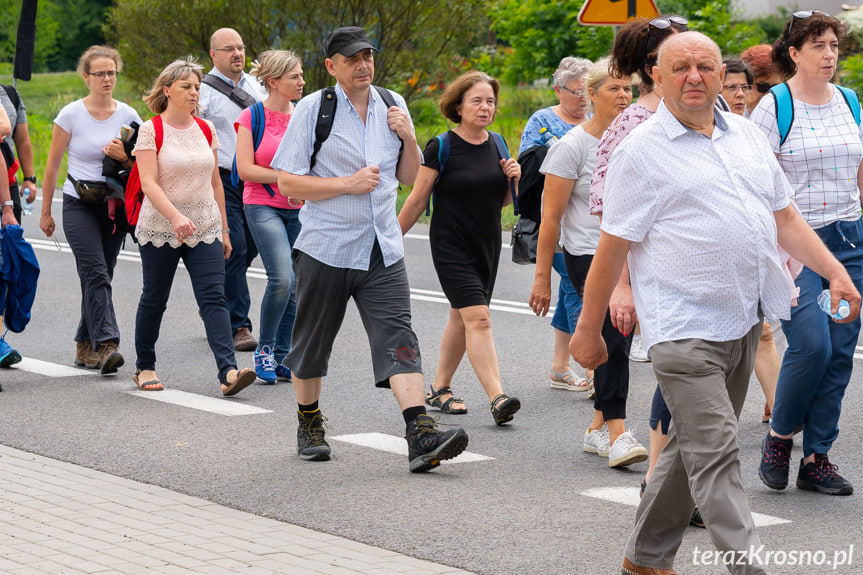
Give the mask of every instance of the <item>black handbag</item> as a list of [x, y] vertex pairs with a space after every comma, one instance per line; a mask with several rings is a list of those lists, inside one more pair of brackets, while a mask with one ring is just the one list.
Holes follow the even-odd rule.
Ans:
[[110, 194], [110, 189], [105, 181], [100, 181], [78, 180], [67, 173], [68, 179], [72, 182], [75, 190], [82, 202], [89, 205], [102, 205]]
[[514, 263], [524, 265], [536, 263], [537, 248], [539, 233], [539, 224], [531, 219], [523, 217], [519, 217], [512, 229], [511, 241], [510, 245], [512, 249], [512, 260]]

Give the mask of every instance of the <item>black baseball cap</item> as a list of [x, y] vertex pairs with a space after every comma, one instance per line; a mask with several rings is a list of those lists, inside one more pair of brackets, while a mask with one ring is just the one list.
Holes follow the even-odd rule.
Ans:
[[326, 57], [330, 58], [337, 53], [350, 57], [362, 50], [367, 49], [377, 50], [369, 40], [364, 29], [360, 27], [353, 26], [339, 28], [329, 33], [325, 40], [324, 46]]

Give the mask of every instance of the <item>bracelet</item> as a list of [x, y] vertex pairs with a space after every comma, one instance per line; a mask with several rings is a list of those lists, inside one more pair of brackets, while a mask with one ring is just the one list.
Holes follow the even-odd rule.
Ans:
[[226, 230], [222, 230], [222, 234], [229, 234], [230, 232], [230, 230], [228, 229], [224, 229]]

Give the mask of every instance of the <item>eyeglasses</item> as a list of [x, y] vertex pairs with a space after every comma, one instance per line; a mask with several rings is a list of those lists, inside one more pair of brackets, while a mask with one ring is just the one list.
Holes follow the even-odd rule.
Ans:
[[583, 90], [573, 90], [568, 88], [564, 86], [559, 87], [565, 91], [579, 98], [585, 96], [586, 92]]
[[733, 93], [731, 94], [736, 94], [738, 90], [742, 91], [744, 95], [748, 95], [752, 90], [753, 86], [750, 84], [731, 84], [727, 85], [723, 85], [723, 91], [727, 91]]
[[229, 53], [238, 52], [245, 52], [245, 46], [241, 44], [236, 46], [228, 46], [221, 48], [214, 48], [214, 51]]
[[667, 17], [661, 17], [650, 21], [649, 25], [658, 29], [667, 29], [673, 24], [677, 24], [678, 26], [687, 27], [688, 23], [687, 19], [681, 16], [675, 15]]
[[791, 22], [789, 25], [788, 32], [786, 37], [790, 39], [791, 35], [791, 32], [795, 18], [801, 19], [805, 19], [810, 17], [816, 14], [820, 14], [830, 18], [830, 14], [822, 11], [816, 10], [802, 10], [793, 13], [792, 16]]
[[756, 88], [759, 93], [765, 94], [776, 84], [770, 83], [757, 83]]
[[119, 74], [118, 72], [113, 70], [105, 71], [94, 72], [88, 73], [88, 76], [93, 76], [100, 80], [105, 78], [106, 76], [110, 79], [112, 79]]

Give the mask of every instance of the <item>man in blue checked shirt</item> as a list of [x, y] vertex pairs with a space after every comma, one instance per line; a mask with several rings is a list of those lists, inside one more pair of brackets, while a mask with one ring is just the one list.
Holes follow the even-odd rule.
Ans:
[[375, 386], [391, 388], [405, 419], [410, 472], [424, 472], [461, 453], [468, 445], [467, 433], [459, 427], [442, 433], [425, 411], [420, 350], [411, 323], [410, 298], [401, 232], [395, 209], [399, 181], [407, 186], [414, 182], [422, 159], [404, 98], [392, 92], [396, 105], [388, 108], [381, 94], [372, 88], [375, 49], [362, 28], [349, 27], [333, 30], [325, 40], [326, 68], [337, 81], [334, 94], [336, 105], [333, 117], [319, 120], [332, 122], [331, 132], [311, 164], [315, 132], [324, 91], [313, 93], [299, 102], [271, 165], [279, 171], [279, 188], [306, 202], [300, 214], [302, 229], [291, 254], [297, 283], [297, 310], [291, 351], [286, 360], [291, 369], [298, 406], [298, 455], [306, 461], [330, 460], [330, 447], [326, 442], [319, 400], [334, 340], [342, 323], [348, 301], [354, 298], [371, 344]]

